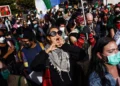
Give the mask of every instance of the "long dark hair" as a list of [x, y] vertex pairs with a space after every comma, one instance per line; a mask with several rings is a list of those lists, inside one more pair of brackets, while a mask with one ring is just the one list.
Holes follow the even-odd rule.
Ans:
[[103, 60], [99, 59], [97, 56], [97, 52], [98, 52], [102, 53], [105, 46], [109, 43], [113, 41], [114, 41], [114, 39], [107, 37], [102, 37], [104, 38], [100, 38], [97, 42], [95, 46], [92, 51], [92, 57], [90, 61], [90, 65], [88, 73], [88, 78], [89, 76], [92, 72], [96, 72], [98, 75], [100, 77], [102, 86], [105, 86], [106, 84], [110, 85], [110, 84], [109, 80], [105, 78], [105, 74], [107, 71], [107, 69], [105, 65]]

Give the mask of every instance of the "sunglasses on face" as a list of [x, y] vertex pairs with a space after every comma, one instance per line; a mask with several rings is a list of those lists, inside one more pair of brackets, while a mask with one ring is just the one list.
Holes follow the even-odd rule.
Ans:
[[59, 30], [58, 32], [53, 31], [49, 33], [50, 34], [48, 35], [53, 37], [57, 35], [57, 33], [60, 37], [62, 35], [62, 31]]

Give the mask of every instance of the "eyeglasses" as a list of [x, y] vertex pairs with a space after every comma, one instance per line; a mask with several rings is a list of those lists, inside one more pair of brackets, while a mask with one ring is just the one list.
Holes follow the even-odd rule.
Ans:
[[50, 34], [48, 35], [53, 37], [57, 35], [57, 33], [60, 37], [62, 35], [62, 31], [59, 30], [58, 32], [53, 31], [49, 33]]

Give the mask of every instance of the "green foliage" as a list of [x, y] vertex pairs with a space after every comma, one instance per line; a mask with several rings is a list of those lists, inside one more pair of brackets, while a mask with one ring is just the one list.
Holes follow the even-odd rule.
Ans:
[[5, 5], [9, 5], [12, 12], [12, 14], [19, 12], [18, 11], [18, 9], [16, 9], [16, 3], [15, 5], [16, 0], [0, 0], [0, 6]]
[[16, 8], [16, 6], [13, 2], [10, 6], [10, 7], [12, 14], [15, 14], [19, 12], [20, 10]]
[[14, 14], [18, 12], [23, 12], [27, 9], [35, 9], [35, 0], [0, 0], [0, 6], [3, 5], [9, 5], [11, 9], [13, 15]]
[[0, 5], [9, 5], [15, 2], [17, 0], [0, 0]]
[[35, 0], [19, 0], [17, 1], [17, 5], [18, 5], [23, 8], [27, 9], [31, 9], [35, 8]]

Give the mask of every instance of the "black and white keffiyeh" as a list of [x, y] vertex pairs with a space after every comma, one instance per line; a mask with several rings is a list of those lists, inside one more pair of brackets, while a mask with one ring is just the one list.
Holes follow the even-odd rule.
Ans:
[[[68, 53], [59, 48], [58, 48], [54, 50], [47, 54], [49, 54], [49, 59], [51, 63], [51, 65], [53, 65], [55, 69], [57, 69], [58, 72], [62, 81], [64, 81], [61, 74], [62, 70], [63, 72], [67, 72], [70, 79], [71, 80], [69, 73], [70, 72], [70, 68], [69, 55]], [[44, 48], [46, 49], [51, 45], [48, 45]]]

